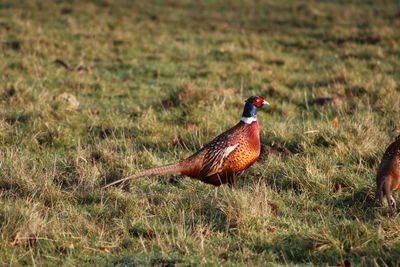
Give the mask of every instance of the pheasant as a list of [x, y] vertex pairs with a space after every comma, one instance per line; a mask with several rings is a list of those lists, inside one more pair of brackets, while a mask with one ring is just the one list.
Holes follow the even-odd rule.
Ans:
[[396, 202], [392, 195], [392, 191], [400, 189], [400, 134], [393, 143], [389, 145], [382, 158], [380, 166], [377, 173], [376, 180], [377, 187], [376, 192], [376, 199], [378, 203], [381, 203], [384, 196], [386, 196], [388, 204], [392, 213], [395, 214], [396, 212]]
[[269, 103], [261, 97], [253, 96], [246, 100], [242, 117], [240, 121], [235, 126], [221, 134], [193, 155], [177, 163], [153, 168], [149, 169], [113, 182], [104, 186], [106, 188], [115, 184], [128, 180], [148, 176], [172, 174], [180, 174], [216, 186], [223, 184], [227, 184], [231, 187], [235, 185], [236, 179], [259, 158], [260, 152], [260, 147], [259, 126], [257, 118], [257, 110], [264, 105]]

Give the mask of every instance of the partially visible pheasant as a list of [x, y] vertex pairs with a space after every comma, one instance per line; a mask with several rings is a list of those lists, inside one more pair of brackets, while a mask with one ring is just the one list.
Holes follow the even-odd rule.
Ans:
[[121, 182], [146, 176], [163, 175], [177, 173], [217, 186], [227, 183], [230, 186], [234, 186], [237, 178], [259, 158], [260, 152], [260, 147], [259, 126], [256, 115], [259, 108], [268, 103], [261, 97], [253, 96], [246, 100], [242, 117], [239, 123], [232, 128], [221, 134], [193, 155], [175, 164], [168, 165], [152, 168], [128, 177], [113, 182], [103, 187], [105, 188]]
[[392, 195], [392, 191], [399, 190], [400, 188], [400, 134], [393, 143], [389, 145], [383, 156], [377, 175], [376, 180], [377, 187], [376, 194], [376, 199], [378, 203], [381, 203], [384, 196], [386, 196], [388, 204], [392, 213], [395, 214], [397, 211], [396, 206], [396, 202]]

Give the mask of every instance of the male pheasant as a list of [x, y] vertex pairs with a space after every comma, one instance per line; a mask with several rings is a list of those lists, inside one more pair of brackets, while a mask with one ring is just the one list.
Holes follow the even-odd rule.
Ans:
[[393, 143], [389, 145], [383, 156], [377, 175], [376, 180], [377, 187], [376, 194], [376, 199], [378, 203], [381, 203], [384, 196], [386, 196], [388, 204], [392, 213], [395, 214], [396, 212], [396, 203], [392, 195], [392, 191], [399, 190], [400, 188], [400, 134]]
[[238, 124], [218, 136], [213, 140], [191, 156], [177, 163], [153, 168], [144, 171], [136, 174], [113, 182], [103, 187], [105, 188], [121, 182], [146, 176], [163, 175], [177, 173], [216, 186], [227, 183], [230, 186], [234, 186], [237, 178], [242, 172], [248, 168], [259, 158], [260, 152], [260, 147], [259, 126], [256, 115], [259, 108], [268, 103], [262, 97], [252, 96], [246, 100], [242, 117]]

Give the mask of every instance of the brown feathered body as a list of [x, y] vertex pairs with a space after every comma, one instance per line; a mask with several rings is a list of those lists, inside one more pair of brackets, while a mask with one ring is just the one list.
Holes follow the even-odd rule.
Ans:
[[228, 183], [230, 185], [235, 184], [235, 178], [239, 176], [244, 170], [248, 168], [259, 158], [260, 152], [260, 148], [259, 125], [257, 120], [248, 125], [241, 121], [235, 126], [217, 137], [192, 156], [179, 163], [183, 167], [182, 174], [189, 177], [203, 181], [203, 182], [217, 186]]
[[396, 202], [392, 195], [392, 192], [400, 189], [400, 135], [393, 143], [389, 145], [383, 156], [377, 173], [376, 180], [377, 189], [376, 192], [376, 199], [380, 204], [385, 196], [386, 197], [390, 208], [392, 212], [396, 212]]

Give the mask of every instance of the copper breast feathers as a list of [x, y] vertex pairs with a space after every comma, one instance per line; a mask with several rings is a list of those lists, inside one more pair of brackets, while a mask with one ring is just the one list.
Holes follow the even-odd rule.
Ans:
[[258, 124], [257, 121], [249, 125], [242, 123], [237, 124], [236, 126], [216, 138], [204, 147], [200, 153], [204, 152], [203, 162], [201, 172], [199, 173], [199, 177], [205, 177], [217, 174], [233, 173], [243, 171], [253, 164], [258, 159], [260, 152], [260, 144]]

